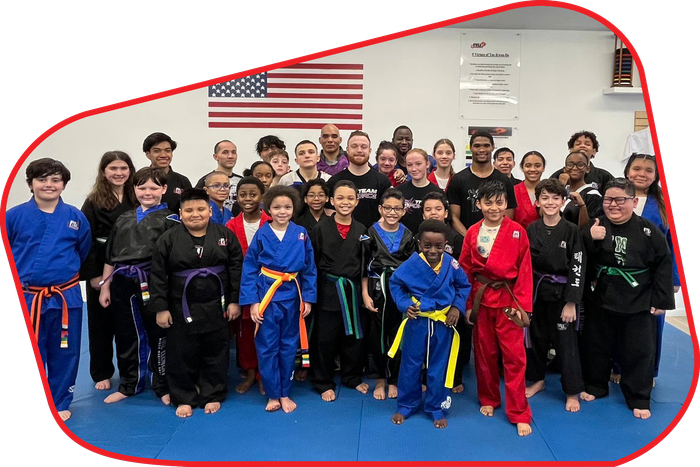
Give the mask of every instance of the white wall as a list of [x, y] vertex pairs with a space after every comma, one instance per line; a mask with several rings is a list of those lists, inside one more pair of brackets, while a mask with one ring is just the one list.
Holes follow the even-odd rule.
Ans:
[[[619, 176], [622, 170], [618, 161], [627, 137], [633, 130], [634, 111], [645, 109], [642, 95], [602, 95], [602, 89], [610, 86], [614, 38], [611, 32], [584, 31], [522, 30], [521, 52], [520, 112], [518, 121], [479, 120], [477, 114], [466, 120], [459, 119], [459, 79], [460, 35], [464, 32], [478, 36], [478, 29], [444, 28], [320, 59], [320, 61], [364, 63], [364, 129], [370, 134], [375, 148], [381, 139], [390, 139], [394, 128], [402, 123], [410, 126], [414, 133], [414, 147], [422, 147], [430, 152], [436, 139], [448, 137], [460, 148], [467, 126], [496, 124], [516, 127], [516, 156], [533, 149], [543, 152], [548, 161], [547, 175], [556, 170], [567, 152], [566, 143], [572, 133], [584, 129], [596, 132], [601, 145], [596, 164]], [[74, 176], [63, 198], [66, 202], [80, 206], [92, 186], [100, 156], [107, 150], [124, 150], [132, 156], [137, 167], [145, 166], [148, 162], [141, 150], [142, 140], [153, 131], [164, 131], [179, 143], [172, 163], [175, 170], [188, 176], [193, 183], [216, 165], [211, 158], [213, 144], [222, 139], [230, 139], [237, 144], [239, 152], [238, 173], [258, 158], [253, 148], [260, 136], [267, 134], [266, 130], [213, 129], [207, 128], [207, 88], [196, 90], [82, 119], [59, 130], [40, 144], [22, 168], [9, 193], [8, 208], [25, 200], [29, 197], [23, 175], [27, 162], [40, 157], [52, 157], [64, 161]], [[301, 139], [316, 139], [319, 133], [314, 130], [280, 130], [274, 132], [286, 142], [289, 150]], [[678, 309], [673, 314], [684, 314], [684, 309]], [[635, 85], [640, 86], [639, 78], [635, 76]], [[683, 302], [679, 295], [677, 302], [681, 307]]]

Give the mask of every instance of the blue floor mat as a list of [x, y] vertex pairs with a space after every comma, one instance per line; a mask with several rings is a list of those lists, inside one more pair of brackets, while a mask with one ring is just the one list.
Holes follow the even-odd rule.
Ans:
[[[400, 426], [393, 425], [390, 420], [397, 407], [395, 400], [377, 401], [350, 388], [340, 387], [336, 402], [324, 403], [308, 383], [294, 383], [292, 395], [299, 408], [291, 414], [264, 412], [266, 400], [255, 387], [242, 396], [233, 391], [240, 379], [233, 355], [229, 381], [229, 396], [217, 414], [206, 415], [198, 408], [190, 419], [176, 418], [174, 408], [164, 406], [150, 390], [117, 404], [107, 405], [102, 402], [109, 392], [95, 391], [88, 369], [86, 318], [82, 343], [83, 349], [71, 418], [66, 424], [77, 436], [93, 446], [118, 454], [171, 461], [309, 461], [519, 461], [614, 461], [642, 448], [663, 432], [680, 410], [692, 383], [693, 351], [690, 337], [669, 325], [665, 330], [660, 376], [652, 395], [652, 418], [644, 421], [634, 419], [624, 402], [619, 386], [611, 385], [610, 396], [590, 403], [582, 403], [582, 410], [576, 414], [566, 413], [558, 374], [546, 374], [546, 390], [530, 399], [533, 415], [533, 434], [524, 438], [518, 437], [514, 426], [507, 421], [503, 408], [496, 410], [495, 417], [487, 419], [479, 413], [473, 362], [464, 371], [465, 393], [453, 396], [452, 406], [447, 415], [449, 426], [442, 430], [435, 429], [429, 416], [420, 411]], [[112, 378], [113, 389], [118, 386], [118, 375]]]

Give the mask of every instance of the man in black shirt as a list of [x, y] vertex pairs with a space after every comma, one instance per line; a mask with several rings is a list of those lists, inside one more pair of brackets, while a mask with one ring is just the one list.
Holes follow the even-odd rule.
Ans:
[[[606, 185], [615, 177], [604, 169], [595, 167], [592, 162], [599, 149], [599, 143], [595, 134], [588, 131], [583, 131], [573, 134], [568, 142], [569, 153], [573, 151], [584, 151], [590, 160], [590, 170], [585, 176], [584, 180], [586, 184], [592, 184], [594, 188], [602, 192]], [[550, 178], [559, 179], [559, 177], [565, 170], [562, 168], [550, 176]]]
[[164, 133], [156, 132], [148, 136], [143, 143], [143, 151], [151, 163], [150, 167], [163, 169], [167, 176], [167, 190], [161, 201], [168, 204], [169, 209], [174, 212], [178, 212], [180, 205], [180, 194], [186, 189], [193, 188], [187, 177], [173, 171], [170, 166], [177, 143]]
[[456, 174], [450, 182], [447, 192], [452, 220], [452, 227], [464, 236], [468, 228], [483, 218], [482, 212], [477, 206], [477, 190], [482, 183], [489, 181], [499, 181], [504, 184], [507, 194], [507, 207], [506, 214], [509, 218], [513, 218], [513, 212], [517, 205], [512, 184], [509, 178], [494, 168], [492, 164], [492, 154], [494, 147], [493, 137], [488, 133], [480, 130], [471, 136], [470, 145], [472, 156], [472, 165]]

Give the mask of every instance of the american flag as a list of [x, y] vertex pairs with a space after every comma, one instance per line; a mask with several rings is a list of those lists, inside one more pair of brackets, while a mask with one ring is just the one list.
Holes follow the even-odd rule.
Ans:
[[208, 99], [208, 128], [316, 129], [321, 129], [325, 124], [333, 123], [341, 130], [362, 130], [363, 108], [363, 64], [301, 63], [209, 86]]

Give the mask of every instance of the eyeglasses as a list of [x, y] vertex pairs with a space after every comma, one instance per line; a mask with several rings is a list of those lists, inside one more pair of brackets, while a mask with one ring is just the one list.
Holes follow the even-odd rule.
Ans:
[[206, 187], [216, 191], [225, 190], [229, 190], [231, 185], [229, 184], [222, 184], [217, 183], [213, 184]]
[[628, 201], [626, 200], [631, 200], [635, 198], [633, 197], [604, 197], [603, 200], [603, 204], [605, 205], [609, 205], [614, 201], [618, 206], [622, 206]]
[[571, 162], [567, 162], [565, 165], [565, 167], [571, 169], [575, 167], [582, 170], [583, 168], [584, 170], [587, 166], [587, 164], [582, 162], [575, 163]]
[[327, 198], [326, 194], [324, 193], [320, 193], [322, 194], [307, 194], [306, 197], [308, 199], [322, 199]]
[[401, 212], [406, 208], [402, 207], [391, 207], [381, 206], [381, 208], [385, 211], [389, 213], [393, 212], [395, 213], [399, 213]]

